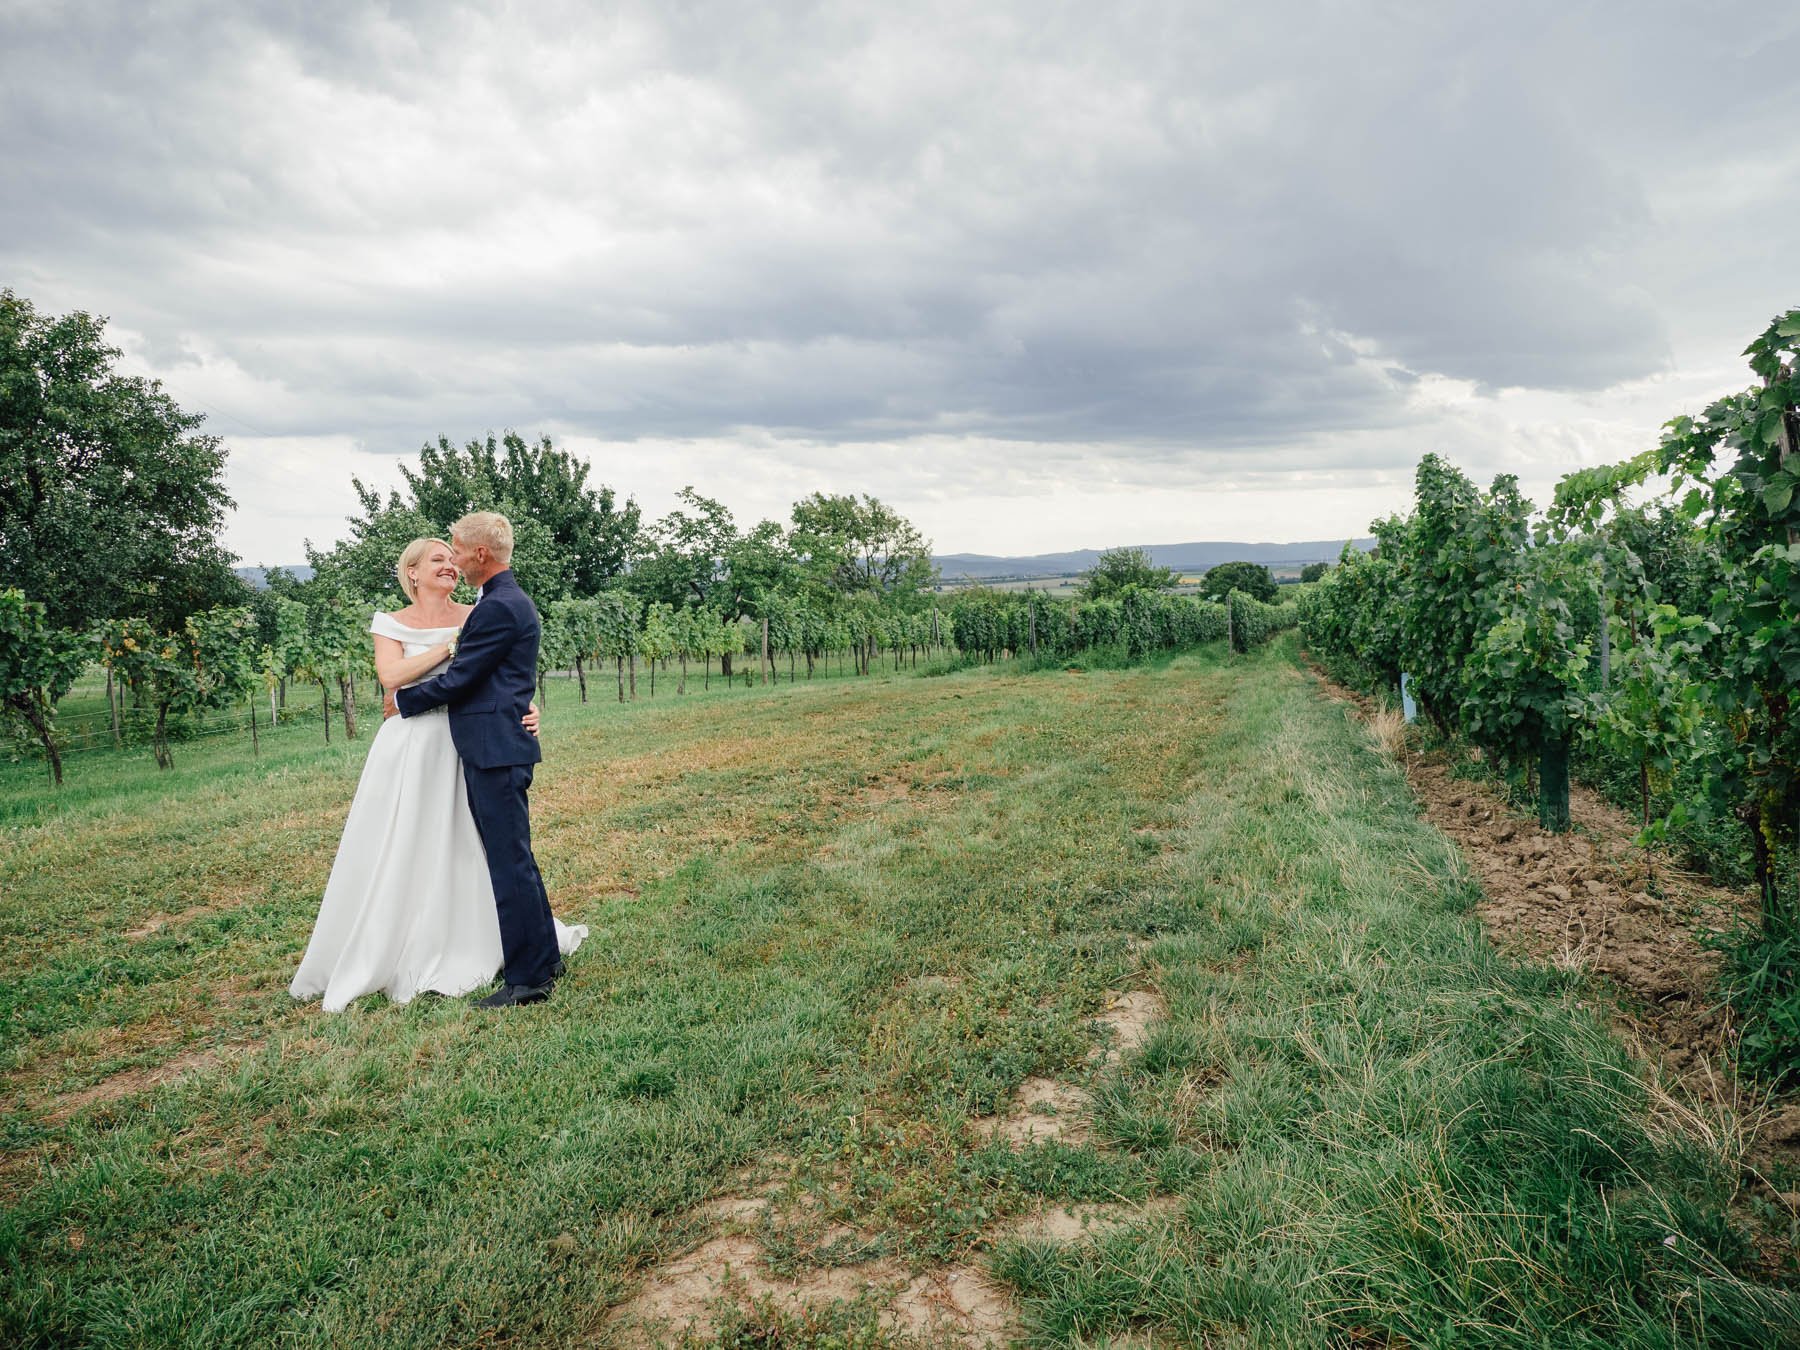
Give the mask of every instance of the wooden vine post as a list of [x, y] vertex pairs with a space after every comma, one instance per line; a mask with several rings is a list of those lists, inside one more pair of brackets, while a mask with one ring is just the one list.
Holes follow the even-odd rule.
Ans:
[[[1779, 428], [1780, 449], [1778, 462], [1781, 469], [1790, 473], [1800, 474], [1800, 455], [1797, 446], [1796, 422], [1800, 420], [1800, 411], [1791, 405], [1782, 411]], [[1790, 547], [1800, 541], [1800, 527], [1790, 521], [1786, 528], [1787, 543]], [[1764, 388], [1774, 384], [1773, 374], [1764, 375]], [[1794, 366], [1789, 366], [1789, 379], [1793, 378]]]
[[1610, 685], [1610, 608], [1608, 598], [1607, 573], [1605, 557], [1603, 552], [1600, 559], [1600, 614], [1598, 640], [1599, 670], [1601, 689], [1607, 689]]

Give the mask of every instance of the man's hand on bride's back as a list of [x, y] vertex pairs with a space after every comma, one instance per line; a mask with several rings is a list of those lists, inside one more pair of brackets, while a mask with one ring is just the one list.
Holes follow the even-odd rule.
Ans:
[[527, 712], [521, 720], [525, 730], [534, 737], [539, 736], [539, 710], [534, 701], [529, 703]]

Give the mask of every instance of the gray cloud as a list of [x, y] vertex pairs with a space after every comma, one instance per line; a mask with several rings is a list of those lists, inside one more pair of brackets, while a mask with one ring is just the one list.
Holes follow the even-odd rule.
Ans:
[[[1338, 470], [1347, 447], [1389, 434], [1402, 460], [1435, 414], [1420, 411], [1421, 379], [1464, 380], [1477, 400], [1514, 387], [1584, 396], [1672, 370], [1684, 345], [1761, 324], [1794, 274], [1772, 220], [1797, 204], [1782, 99], [1800, 29], [1759, 5], [1275, 5], [1210, 14], [1173, 0], [1115, 5], [629, 4], [13, 5], [0, 18], [1, 276], [47, 308], [94, 308], [134, 335], [134, 356], [225, 418], [273, 437], [339, 436], [389, 453], [498, 426], [552, 425], [595, 438], [794, 438], [832, 444], [1071, 444], [1090, 461]], [[1736, 193], [1758, 227], [1718, 204]]]

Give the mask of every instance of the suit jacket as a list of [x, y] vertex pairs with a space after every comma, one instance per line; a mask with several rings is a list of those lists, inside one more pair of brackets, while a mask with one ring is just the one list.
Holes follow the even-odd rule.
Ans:
[[413, 716], [447, 704], [452, 738], [464, 764], [483, 769], [538, 763], [542, 757], [538, 740], [520, 725], [534, 691], [541, 629], [538, 612], [507, 569], [488, 579], [477, 604], [464, 622], [455, 656], [447, 670], [438, 676], [395, 691], [395, 701], [402, 716]]

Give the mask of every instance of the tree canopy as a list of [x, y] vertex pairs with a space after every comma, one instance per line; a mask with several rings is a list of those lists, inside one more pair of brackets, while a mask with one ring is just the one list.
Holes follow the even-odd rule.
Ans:
[[630, 579], [630, 588], [649, 602], [659, 602], [678, 608], [690, 604], [709, 604], [725, 599], [730, 589], [730, 561], [741, 540], [732, 513], [721, 501], [700, 494], [689, 484], [676, 495], [682, 504], [644, 531]]
[[1079, 591], [1084, 598], [1099, 599], [1113, 596], [1133, 587], [1151, 590], [1172, 589], [1179, 581], [1172, 569], [1154, 565], [1146, 549], [1135, 547], [1121, 547], [1103, 551], [1092, 568], [1083, 574]]
[[1224, 599], [1234, 590], [1241, 591], [1264, 603], [1273, 603], [1279, 598], [1279, 590], [1266, 566], [1247, 561], [1231, 561], [1215, 565], [1206, 572], [1201, 582], [1201, 593], [1209, 598]]
[[516, 534], [513, 567], [523, 585], [541, 600], [592, 595], [623, 574], [638, 542], [641, 512], [633, 499], [620, 506], [611, 487], [587, 485], [589, 466], [568, 451], [556, 449], [548, 435], [532, 445], [510, 431], [500, 439], [472, 440], [459, 450], [445, 437], [422, 447], [417, 469], [401, 464], [407, 493], [392, 490], [384, 502], [379, 492], [352, 479], [362, 510], [349, 518], [350, 534], [327, 550], [307, 549], [310, 563], [325, 577], [366, 595], [384, 594], [393, 587], [393, 563], [409, 540], [428, 535], [447, 536], [453, 522], [472, 510], [497, 510], [509, 516]]
[[789, 546], [814, 587], [843, 596], [862, 594], [887, 595], [920, 592], [935, 580], [928, 542], [908, 520], [871, 495], [835, 495], [819, 492], [800, 500], [792, 509]]
[[57, 629], [85, 629], [97, 620], [133, 612], [172, 628], [193, 611], [242, 599], [243, 589], [216, 537], [231, 502], [222, 482], [226, 453], [218, 438], [198, 432], [204, 418], [181, 410], [156, 381], [122, 375], [114, 368], [121, 351], [104, 341], [104, 320], [79, 311], [60, 317], [44, 316], [11, 290], [0, 290], [0, 588], [15, 587], [45, 607], [46, 623]]

